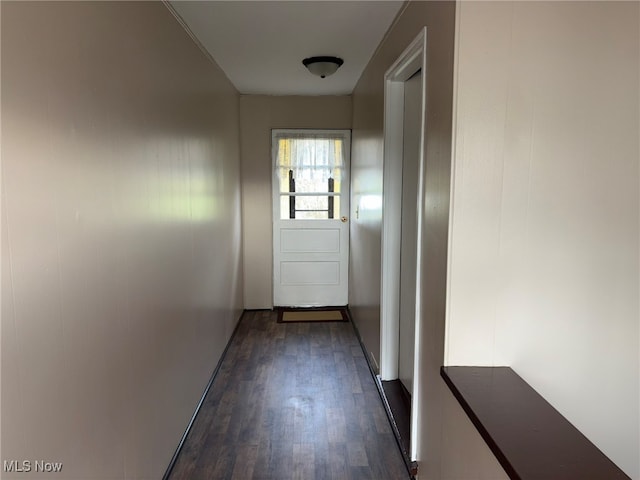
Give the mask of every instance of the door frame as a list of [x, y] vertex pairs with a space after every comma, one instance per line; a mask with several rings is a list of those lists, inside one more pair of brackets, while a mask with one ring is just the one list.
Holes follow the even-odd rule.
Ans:
[[[349, 216], [350, 212], [351, 172], [351, 139], [352, 133], [351, 129], [296, 128], [271, 128], [271, 191], [272, 205], [271, 212], [272, 242], [271, 257], [272, 279], [271, 299], [274, 307], [284, 306], [307, 307], [336, 306], [346, 306], [348, 302], [349, 280], [350, 236]], [[342, 289], [344, 294], [343, 300], [333, 298], [335, 302], [299, 302], [295, 304], [280, 305], [275, 298], [277, 280], [280, 278], [277, 272], [276, 259], [276, 249], [278, 244], [280, 231], [277, 226], [281, 221], [276, 218], [279, 212], [280, 198], [280, 193], [276, 191], [279, 180], [275, 172], [275, 165], [277, 153], [276, 136], [284, 134], [298, 135], [306, 133], [310, 135], [319, 134], [333, 135], [342, 138], [344, 145], [344, 166], [342, 182], [344, 186], [340, 196], [340, 210], [335, 218], [343, 224], [339, 226], [342, 232], [340, 242], [345, 248], [344, 252], [340, 248], [340, 279], [344, 284]], [[328, 220], [301, 220], [297, 222], [308, 222], [311, 229], [320, 225], [315, 222], [324, 222]]]
[[427, 26], [423, 28], [417, 36], [385, 73], [384, 82], [384, 134], [383, 194], [381, 294], [381, 313], [380, 374], [381, 380], [393, 380], [398, 378], [400, 282], [400, 265], [403, 143], [404, 83], [418, 70], [422, 70], [422, 102], [419, 155], [419, 172], [417, 198], [417, 240], [416, 259], [417, 265], [416, 282], [414, 365], [410, 436], [410, 456], [412, 461], [416, 460], [419, 451], [421, 402], [422, 352], [422, 330], [421, 279], [423, 223], [425, 156], [426, 140], [425, 136], [427, 95], [426, 87], [428, 76], [426, 57], [427, 47]]

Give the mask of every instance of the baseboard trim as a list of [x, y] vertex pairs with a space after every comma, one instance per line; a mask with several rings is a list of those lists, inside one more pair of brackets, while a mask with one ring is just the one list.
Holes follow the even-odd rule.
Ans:
[[230, 345], [233, 340], [244, 317], [246, 310], [243, 310], [230, 337], [210, 378], [190, 420], [182, 436], [176, 449], [164, 474], [161, 480], [168, 480], [183, 446], [198, 415], [202, 406], [219, 371], [222, 363], [226, 355]]

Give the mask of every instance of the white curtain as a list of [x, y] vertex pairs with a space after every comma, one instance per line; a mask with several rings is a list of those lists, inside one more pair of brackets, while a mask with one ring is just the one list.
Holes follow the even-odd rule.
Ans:
[[282, 193], [288, 191], [288, 181], [289, 171], [293, 171], [293, 176], [296, 181], [296, 191], [311, 191], [326, 192], [329, 177], [340, 182], [341, 173], [343, 166], [344, 142], [341, 136], [318, 133], [309, 133], [301, 132], [276, 135], [275, 139], [277, 147], [277, 174], [280, 180]]

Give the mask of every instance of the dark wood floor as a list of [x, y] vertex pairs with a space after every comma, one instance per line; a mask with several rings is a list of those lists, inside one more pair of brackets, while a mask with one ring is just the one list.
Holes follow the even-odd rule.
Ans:
[[277, 324], [277, 313], [269, 311], [246, 312], [172, 471], [169, 479], [241, 479], [300, 480], [341, 479], [392, 480], [409, 478], [375, 384], [352, 326], [345, 322]]

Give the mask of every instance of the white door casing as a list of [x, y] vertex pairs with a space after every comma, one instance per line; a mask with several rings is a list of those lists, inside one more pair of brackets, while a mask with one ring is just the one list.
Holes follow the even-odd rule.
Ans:
[[419, 460], [418, 453], [421, 449], [421, 414], [424, 410], [421, 393], [422, 366], [422, 307], [420, 301], [422, 252], [425, 158], [426, 107], [427, 103], [426, 90], [428, 75], [426, 65], [427, 29], [425, 26], [414, 40], [387, 71], [385, 76], [384, 149], [383, 182], [383, 201], [381, 299], [381, 336], [380, 375], [383, 380], [399, 379], [399, 335], [401, 259], [402, 199], [402, 181], [404, 102], [405, 82], [420, 70], [422, 74], [420, 89], [421, 93], [419, 131], [418, 170], [416, 201], [417, 210], [416, 214], [415, 255], [416, 274], [415, 281], [415, 318], [413, 346], [413, 367], [410, 439], [410, 457], [413, 462]]
[[[272, 131], [272, 146], [273, 240], [274, 306], [312, 307], [317, 306], [342, 306], [348, 303], [349, 216], [349, 174], [350, 130], [288, 130], [278, 129]], [[327, 189], [307, 191], [299, 186], [294, 194], [282, 186], [282, 171], [288, 169], [278, 163], [278, 142], [286, 138], [307, 139], [321, 139], [325, 137], [341, 139], [341, 164], [331, 170], [341, 178], [336, 179], [335, 193]], [[310, 200], [325, 203], [332, 197], [336, 207], [332, 218], [288, 218], [289, 198], [295, 197], [296, 204]], [[309, 216], [316, 214], [302, 211], [295, 215]]]

